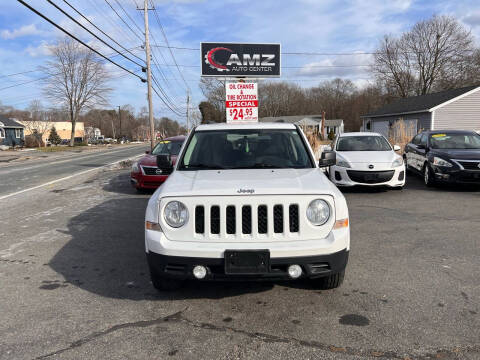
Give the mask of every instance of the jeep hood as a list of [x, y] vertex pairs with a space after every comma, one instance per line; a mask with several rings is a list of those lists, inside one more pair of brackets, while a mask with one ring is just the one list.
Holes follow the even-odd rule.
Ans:
[[210, 170], [188, 171], [175, 171], [159, 189], [159, 197], [176, 196], [238, 196], [283, 194], [287, 195], [298, 194], [318, 194], [337, 195], [339, 191], [327, 178], [319, 168], [310, 168], [308, 169], [268, 169]]

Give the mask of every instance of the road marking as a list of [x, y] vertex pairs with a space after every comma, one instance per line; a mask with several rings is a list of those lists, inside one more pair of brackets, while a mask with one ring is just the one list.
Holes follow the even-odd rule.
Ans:
[[[87, 154], [75, 156], [75, 155], [70, 158], [58, 161], [55, 161], [55, 158], [50, 161], [46, 160], [38, 164], [30, 166], [24, 167], [18, 167], [14, 165], [10, 166], [6, 166], [0, 167], [0, 173], [7, 174], [14, 172], [33, 169], [37, 168], [51, 164], [58, 164], [71, 161], [87, 159], [94, 157], [107, 155], [110, 154], [116, 154], [128, 150], [132, 150], [132, 146], [128, 148], [118, 149], [114, 149], [110, 151], [104, 151], [98, 152], [91, 154]], [[61, 158], [60, 156], [56, 159]], [[3, 171], [5, 169], [8, 171]]]
[[0, 201], [1, 200], [27, 192], [33, 190], [46, 186], [60, 182], [78, 176], [97, 170], [117, 164], [121, 162], [129, 160], [133, 160], [142, 156], [143, 156], [143, 152], [142, 154], [137, 155], [126, 158], [104, 165], [83, 171], [75, 173], [71, 175], [61, 178], [50, 181], [46, 183], [29, 188], [12, 193], [0, 197]]

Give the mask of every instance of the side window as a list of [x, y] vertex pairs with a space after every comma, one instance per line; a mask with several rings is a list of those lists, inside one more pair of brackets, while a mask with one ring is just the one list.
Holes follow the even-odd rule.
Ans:
[[0, 129], [0, 138], [5, 138], [5, 130], [1, 128]]
[[427, 144], [427, 135], [425, 134], [423, 134], [420, 141], [420, 145], [422, 145], [426, 146]]
[[420, 143], [421, 134], [419, 134], [417, 135], [413, 138], [411, 142], [415, 145], [421, 144]]

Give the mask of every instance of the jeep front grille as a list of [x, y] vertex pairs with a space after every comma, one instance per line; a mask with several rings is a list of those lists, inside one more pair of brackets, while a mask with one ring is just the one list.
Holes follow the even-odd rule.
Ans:
[[[231, 205], [226, 206], [224, 214], [225, 218], [221, 219], [221, 211], [220, 206], [214, 205], [207, 209], [210, 213], [210, 224], [209, 232], [212, 234], [220, 234], [221, 223], [225, 225], [226, 234], [237, 234], [240, 230], [242, 234], [249, 235], [256, 231], [259, 234], [268, 234], [269, 228], [269, 221], [273, 221], [273, 232], [279, 234], [284, 233], [286, 229], [284, 225], [284, 216], [288, 216], [288, 229], [290, 233], [299, 233], [299, 213], [297, 204], [289, 204], [287, 207], [282, 204], [273, 205], [273, 218], [269, 219], [268, 205], [258, 205], [256, 208], [256, 219], [253, 219], [252, 212], [252, 205], [237, 206]], [[205, 205], [195, 205], [194, 227], [197, 234], [205, 234]], [[237, 214], [241, 215], [241, 229], [237, 229]], [[284, 208], [288, 208], [288, 214], [284, 213]]]

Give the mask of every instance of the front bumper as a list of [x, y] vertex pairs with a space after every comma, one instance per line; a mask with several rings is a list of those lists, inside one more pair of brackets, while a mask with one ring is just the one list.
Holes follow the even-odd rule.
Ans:
[[141, 173], [134, 173], [132, 172], [130, 176], [130, 181], [132, 186], [139, 189], [155, 189], [165, 182], [169, 175], [144, 175]]
[[183, 257], [163, 255], [152, 252], [147, 252], [147, 258], [150, 268], [158, 275], [165, 277], [182, 280], [189, 279], [194, 279], [193, 272], [193, 267], [199, 265], [207, 267], [207, 276], [202, 280], [286, 280], [290, 279], [287, 272], [288, 265], [296, 264], [302, 266], [302, 276], [299, 278], [318, 278], [328, 276], [343, 271], [347, 266], [349, 252], [346, 248], [338, 252], [330, 254], [322, 255], [298, 257], [292, 257], [270, 258], [270, 265], [267, 273], [251, 275], [239, 275], [225, 274], [225, 262], [224, 258]]
[[448, 168], [431, 165], [433, 169], [436, 181], [441, 182], [455, 184], [455, 183], [462, 184], [475, 184], [480, 185], [480, 171], [461, 170], [457, 168]]
[[[373, 173], [378, 172], [389, 171], [393, 171], [393, 175], [390, 180], [381, 182], [370, 183], [366, 182], [360, 182], [352, 180], [348, 174], [348, 171], [351, 170], [356, 171], [357, 169], [346, 168], [334, 165], [330, 167], [329, 174], [329, 178], [335, 185], [340, 186], [378, 186], [397, 187], [401, 187], [405, 185], [405, 166], [403, 165], [395, 168], [383, 169], [376, 169], [370, 171]], [[368, 170], [363, 169], [359, 172], [367, 172]]]

